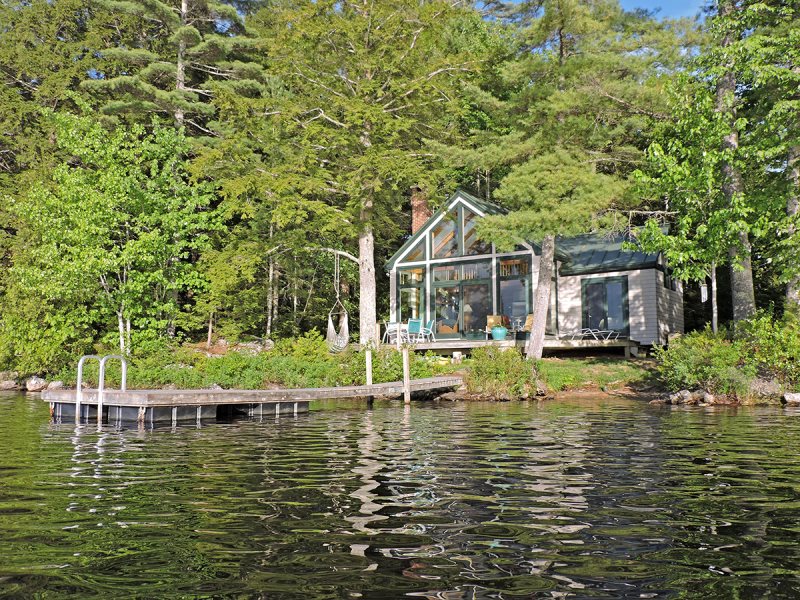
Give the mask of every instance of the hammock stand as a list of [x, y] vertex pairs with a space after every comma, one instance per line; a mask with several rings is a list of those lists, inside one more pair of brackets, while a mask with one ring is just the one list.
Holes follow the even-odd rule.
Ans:
[[[340, 299], [340, 259], [338, 254], [335, 254], [334, 271], [334, 285], [336, 297], [335, 303], [329, 312], [326, 340], [329, 350], [333, 353], [337, 353], [342, 351], [347, 347], [349, 340], [349, 331], [348, 314], [346, 309]], [[340, 322], [340, 327], [337, 333], [333, 318], [334, 314]]]

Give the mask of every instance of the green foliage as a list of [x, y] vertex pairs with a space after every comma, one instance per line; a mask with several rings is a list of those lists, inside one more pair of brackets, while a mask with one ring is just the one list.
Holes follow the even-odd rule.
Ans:
[[740, 397], [746, 395], [748, 382], [757, 374], [753, 366], [747, 363], [745, 350], [741, 343], [728, 338], [725, 333], [714, 334], [708, 327], [704, 331], [692, 332], [674, 340], [668, 349], [656, 349], [656, 356], [660, 362], [659, 371], [670, 390], [691, 389], [702, 389], [717, 394], [729, 394]]
[[472, 354], [472, 359], [465, 383], [469, 391], [495, 397], [516, 397], [534, 395], [537, 389], [536, 376], [536, 369], [534, 363], [525, 359], [516, 349], [505, 350], [493, 347], [475, 348]]
[[[147, 351], [138, 351], [131, 356], [128, 374], [128, 388], [146, 389], [172, 386], [182, 389], [200, 389], [218, 386], [228, 389], [261, 389], [272, 386], [294, 388], [362, 385], [366, 382], [365, 353], [351, 349], [339, 354], [330, 354], [323, 338], [315, 331], [293, 340], [283, 340], [271, 351], [258, 353], [234, 351], [221, 355], [210, 355], [194, 347], [173, 347], [163, 341], [151, 345]], [[378, 383], [402, 381], [402, 354], [393, 349], [383, 349], [373, 352], [373, 382]], [[453, 367], [449, 363], [431, 355], [419, 355], [412, 352], [410, 356], [410, 370], [412, 379], [430, 377], [452, 371]], [[107, 383], [112, 386], [119, 385], [121, 374], [119, 365], [115, 361], [108, 364]], [[98, 376], [97, 365], [91, 360], [84, 372], [84, 381], [96, 386]], [[76, 377], [75, 366], [61, 369], [55, 377], [73, 385]]]
[[735, 335], [747, 349], [748, 362], [755, 365], [760, 376], [775, 379], [789, 389], [800, 388], [800, 323], [794, 315], [787, 314], [784, 320], [777, 320], [767, 313], [763, 312], [751, 319], [736, 324]]
[[670, 389], [704, 389], [714, 393], [730, 394], [740, 398], [747, 397], [749, 383], [757, 376], [766, 379], [775, 379], [786, 389], [800, 389], [800, 327], [795, 319], [777, 320], [765, 313], [761, 313], [753, 318], [737, 323], [734, 329], [714, 334], [709, 329], [690, 333], [673, 341], [668, 349], [657, 349], [660, 373]]
[[200, 285], [189, 257], [207, 247], [209, 230], [215, 228], [207, 186], [187, 182], [184, 159], [188, 144], [180, 131], [154, 124], [150, 131], [139, 125], [109, 132], [92, 119], [53, 114], [60, 147], [73, 157], [55, 168], [49, 181], [38, 182], [22, 199], [8, 199], [17, 229], [12, 248], [14, 253], [1, 306], [0, 333], [1, 360], [25, 372], [58, 370], [70, 356], [88, 351], [92, 343], [129, 350], [135, 340], [147, 341], [167, 334], [178, 313], [178, 296]]

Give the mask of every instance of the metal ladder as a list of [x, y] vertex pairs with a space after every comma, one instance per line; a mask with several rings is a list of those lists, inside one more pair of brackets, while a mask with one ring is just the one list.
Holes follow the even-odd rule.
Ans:
[[99, 361], [98, 399], [97, 413], [97, 423], [99, 428], [102, 424], [103, 406], [105, 387], [105, 370], [107, 361], [114, 359], [121, 361], [122, 372], [121, 385], [120, 391], [126, 391], [127, 381], [127, 361], [122, 355], [106, 355], [102, 357], [95, 355], [84, 355], [79, 359], [77, 371], [77, 382], [76, 391], [75, 414], [76, 424], [80, 424], [81, 414], [81, 408], [83, 392], [83, 383], [82, 379], [85, 362], [91, 359], [95, 359]]

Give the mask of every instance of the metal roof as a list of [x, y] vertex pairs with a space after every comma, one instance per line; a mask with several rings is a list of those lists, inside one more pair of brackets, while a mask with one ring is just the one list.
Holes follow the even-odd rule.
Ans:
[[633, 239], [623, 234], [610, 234], [597, 233], [580, 235], [568, 238], [557, 238], [557, 244], [571, 259], [570, 263], [562, 265], [560, 275], [573, 275], [648, 268], [655, 268], [658, 264], [659, 253], [647, 253], [623, 248], [623, 243]]

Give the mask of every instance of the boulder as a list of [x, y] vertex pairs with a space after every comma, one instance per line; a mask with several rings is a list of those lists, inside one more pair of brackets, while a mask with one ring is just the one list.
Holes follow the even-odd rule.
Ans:
[[19, 377], [19, 373], [15, 371], [0, 371], [0, 381], [16, 381]]
[[28, 392], [40, 392], [45, 389], [47, 385], [47, 381], [42, 378], [37, 376], [33, 376], [26, 380], [25, 387]]
[[790, 406], [800, 406], [800, 393], [792, 393], [788, 392], [783, 394], [783, 399], [784, 403]]
[[777, 381], [758, 378], [749, 383], [749, 395], [750, 397], [762, 400], [776, 400], [781, 398], [783, 391], [781, 386]]
[[716, 399], [714, 395], [708, 392], [704, 392], [703, 395], [703, 403], [710, 405], [716, 404]]
[[20, 387], [15, 380], [0, 380], [0, 391], [15, 391], [20, 389]]
[[53, 381], [48, 384], [46, 389], [49, 390], [59, 390], [64, 389], [65, 386], [63, 381]]

